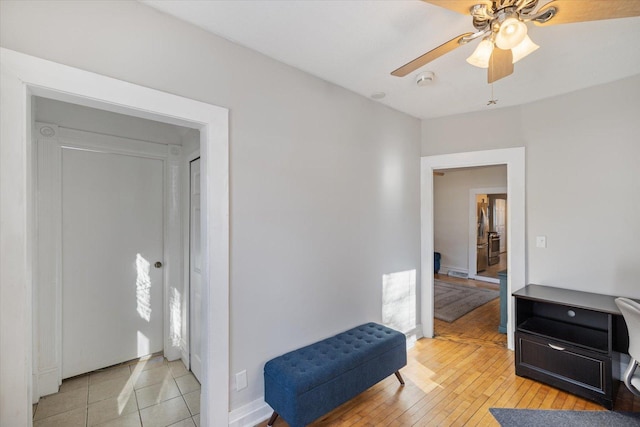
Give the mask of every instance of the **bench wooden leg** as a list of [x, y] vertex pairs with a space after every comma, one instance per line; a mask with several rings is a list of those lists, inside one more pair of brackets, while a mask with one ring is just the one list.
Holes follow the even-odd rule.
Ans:
[[399, 371], [396, 371], [395, 374], [397, 378], [403, 387], [405, 384], [405, 383]]
[[272, 415], [267, 424], [268, 427], [272, 426], [274, 422], [275, 422], [278, 417], [278, 413], [274, 411]]

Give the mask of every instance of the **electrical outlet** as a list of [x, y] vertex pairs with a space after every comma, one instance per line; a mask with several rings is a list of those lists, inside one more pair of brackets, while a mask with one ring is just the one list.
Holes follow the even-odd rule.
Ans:
[[546, 236], [537, 236], [536, 239], [536, 246], [539, 248], [546, 248], [547, 246], [546, 240]]
[[235, 374], [236, 382], [236, 391], [240, 391], [248, 386], [246, 369], [242, 371]]

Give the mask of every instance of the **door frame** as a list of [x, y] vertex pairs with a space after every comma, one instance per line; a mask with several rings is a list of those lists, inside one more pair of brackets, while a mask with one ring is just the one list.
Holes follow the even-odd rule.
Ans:
[[[507, 266], [508, 270], [507, 295], [524, 287], [526, 282], [525, 261], [525, 147], [512, 148], [421, 157], [421, 286], [420, 307], [422, 330], [425, 337], [432, 338], [434, 333], [434, 296], [433, 285], [434, 219], [433, 172], [437, 170], [482, 166], [507, 165], [507, 211], [507, 226], [509, 230], [507, 246], [508, 255]], [[509, 297], [507, 307], [507, 337], [509, 349], [514, 350], [514, 310], [513, 298]]]
[[184, 236], [183, 243], [183, 278], [185, 294], [185, 303], [188, 308], [184, 321], [184, 325], [183, 334], [186, 338], [182, 350], [182, 359], [185, 365], [191, 369], [191, 362], [190, 358], [191, 348], [190, 332], [191, 324], [190, 316], [191, 304], [190, 243], [191, 236], [190, 233], [190, 196], [191, 186], [190, 165], [192, 161], [201, 157], [199, 148], [187, 154], [183, 157], [182, 168], [182, 177], [183, 181], [182, 190], [182, 194], [189, 195], [189, 197], [184, 198], [181, 205], [183, 222], [182, 236]]
[[6, 49], [0, 48], [1, 81], [0, 112], [0, 195], [0, 252], [3, 258], [0, 273], [0, 347], [13, 349], [0, 357], [0, 380], [3, 390], [13, 390], [0, 400], [0, 424], [32, 426], [31, 387], [33, 352], [33, 270], [35, 223], [33, 173], [36, 166], [32, 144], [32, 122], [31, 99], [33, 95], [192, 128], [200, 130], [200, 147], [202, 163], [204, 266], [203, 285], [205, 317], [203, 324], [203, 351], [205, 358], [201, 399], [201, 417], [203, 425], [228, 425], [229, 399], [229, 144], [228, 109], [122, 81]]
[[480, 194], [505, 194], [509, 191], [507, 187], [492, 187], [488, 188], [473, 188], [469, 190], [469, 230], [468, 253], [468, 278], [478, 280], [494, 283], [499, 283], [499, 280], [483, 276], [477, 275], [477, 207], [476, 196]]
[[182, 343], [182, 362], [191, 369], [191, 361], [190, 357], [191, 349], [190, 331], [191, 307], [191, 275], [189, 269], [191, 235], [191, 208], [189, 205], [189, 199], [191, 196], [191, 181], [190, 168], [191, 162], [200, 157], [200, 146], [198, 148], [190, 152], [185, 153], [182, 159], [181, 167], [182, 175], [182, 194], [189, 195], [189, 198], [183, 198], [181, 207], [183, 220], [182, 223], [183, 248], [182, 255], [182, 264], [184, 267], [182, 270], [182, 280], [184, 284], [184, 294], [186, 298], [185, 302], [186, 310], [184, 314], [183, 323], [185, 326], [183, 329], [183, 338], [187, 338]]
[[34, 254], [44, 254], [43, 258], [35, 255], [33, 268], [35, 280], [33, 291], [34, 300], [34, 342], [39, 354], [34, 354], [33, 373], [33, 403], [40, 397], [57, 392], [62, 379], [63, 354], [62, 349], [62, 319], [63, 315], [62, 292], [62, 268], [64, 257], [62, 250], [62, 153], [64, 149], [77, 149], [102, 153], [139, 157], [156, 160], [162, 162], [162, 229], [163, 235], [161, 260], [164, 265], [162, 272], [162, 345], [164, 354], [170, 361], [181, 357], [181, 343], [174, 338], [180, 335], [181, 315], [174, 308], [182, 304], [175, 301], [173, 288], [182, 295], [180, 269], [182, 259], [181, 240], [182, 227], [181, 218], [170, 213], [178, 211], [182, 207], [176, 204], [180, 197], [178, 183], [181, 177], [171, 171], [180, 166], [181, 145], [167, 145], [67, 128], [48, 123], [35, 122], [33, 145], [37, 144], [37, 175], [43, 177], [35, 178], [34, 184], [38, 190], [38, 199], [35, 204], [38, 235], [34, 237]]
[[185, 347], [188, 366], [196, 378], [199, 379], [196, 373], [193, 369], [193, 350], [192, 330], [193, 324], [192, 320], [193, 306], [192, 289], [193, 291], [192, 272], [192, 266], [191, 264], [193, 257], [191, 250], [192, 236], [192, 206], [191, 199], [193, 196], [191, 168], [194, 161], [200, 160], [199, 150], [187, 157], [185, 170], [187, 178], [185, 180], [188, 191], [183, 192], [189, 196], [185, 200], [187, 207], [184, 218], [185, 218], [186, 231], [184, 233], [185, 248], [184, 252], [185, 256], [184, 268], [185, 278], [185, 293], [187, 308], [186, 330], [185, 333], [187, 345]]

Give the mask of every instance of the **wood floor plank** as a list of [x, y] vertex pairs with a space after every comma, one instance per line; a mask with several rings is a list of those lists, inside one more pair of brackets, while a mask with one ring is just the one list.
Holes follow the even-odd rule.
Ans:
[[[514, 353], [506, 348], [506, 336], [496, 331], [499, 320], [499, 300], [493, 300], [452, 323], [435, 320], [435, 337], [431, 339], [419, 339], [408, 353], [408, 365], [401, 370], [406, 385], [402, 388], [396, 378], [392, 375], [314, 422], [311, 426], [338, 426], [342, 427], [381, 426], [403, 427], [410, 426], [499, 426], [488, 410], [494, 407], [505, 407], [529, 409], [605, 410], [602, 406], [541, 383], [515, 375]], [[620, 411], [640, 411], [640, 398], [632, 395], [622, 383], [613, 409]], [[466, 281], [467, 285], [489, 288], [496, 285]], [[287, 422], [280, 417], [273, 427], [285, 427]], [[257, 425], [261, 427], [266, 426], [266, 421]]]
[[528, 405], [524, 406], [525, 408], [534, 409], [539, 409], [550, 390], [550, 387], [545, 385], [540, 385], [538, 390], [531, 400]]
[[531, 386], [527, 393], [523, 395], [519, 402], [516, 405], [516, 407], [521, 408], [528, 408], [541, 386], [541, 383], [535, 382]]

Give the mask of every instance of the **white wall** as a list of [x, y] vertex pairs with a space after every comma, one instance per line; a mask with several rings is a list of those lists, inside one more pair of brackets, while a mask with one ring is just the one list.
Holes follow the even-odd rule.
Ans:
[[[423, 121], [422, 154], [428, 155], [518, 146], [526, 146], [527, 210], [527, 266], [529, 282], [615, 295], [639, 297], [640, 255], [640, 145], [638, 141], [640, 130], [640, 75], [619, 81], [518, 107]], [[536, 248], [534, 238], [539, 235], [547, 235], [547, 249]]]
[[441, 268], [440, 273], [445, 274], [449, 268], [459, 271], [468, 272], [469, 266], [469, 190], [473, 188], [485, 188], [506, 187], [507, 181], [507, 169], [506, 165], [486, 167], [471, 168], [456, 170], [446, 170], [444, 176], [434, 176], [434, 250], [441, 253]]
[[0, 39], [3, 47], [224, 107], [230, 108], [231, 266], [231, 374], [246, 369], [250, 386], [240, 392], [231, 391], [231, 409], [236, 409], [263, 396], [262, 369], [265, 362], [276, 355], [363, 322], [381, 319], [382, 274], [419, 268], [419, 181], [420, 125], [419, 121], [167, 16], [136, 2], [2, 2], [0, 8]]

